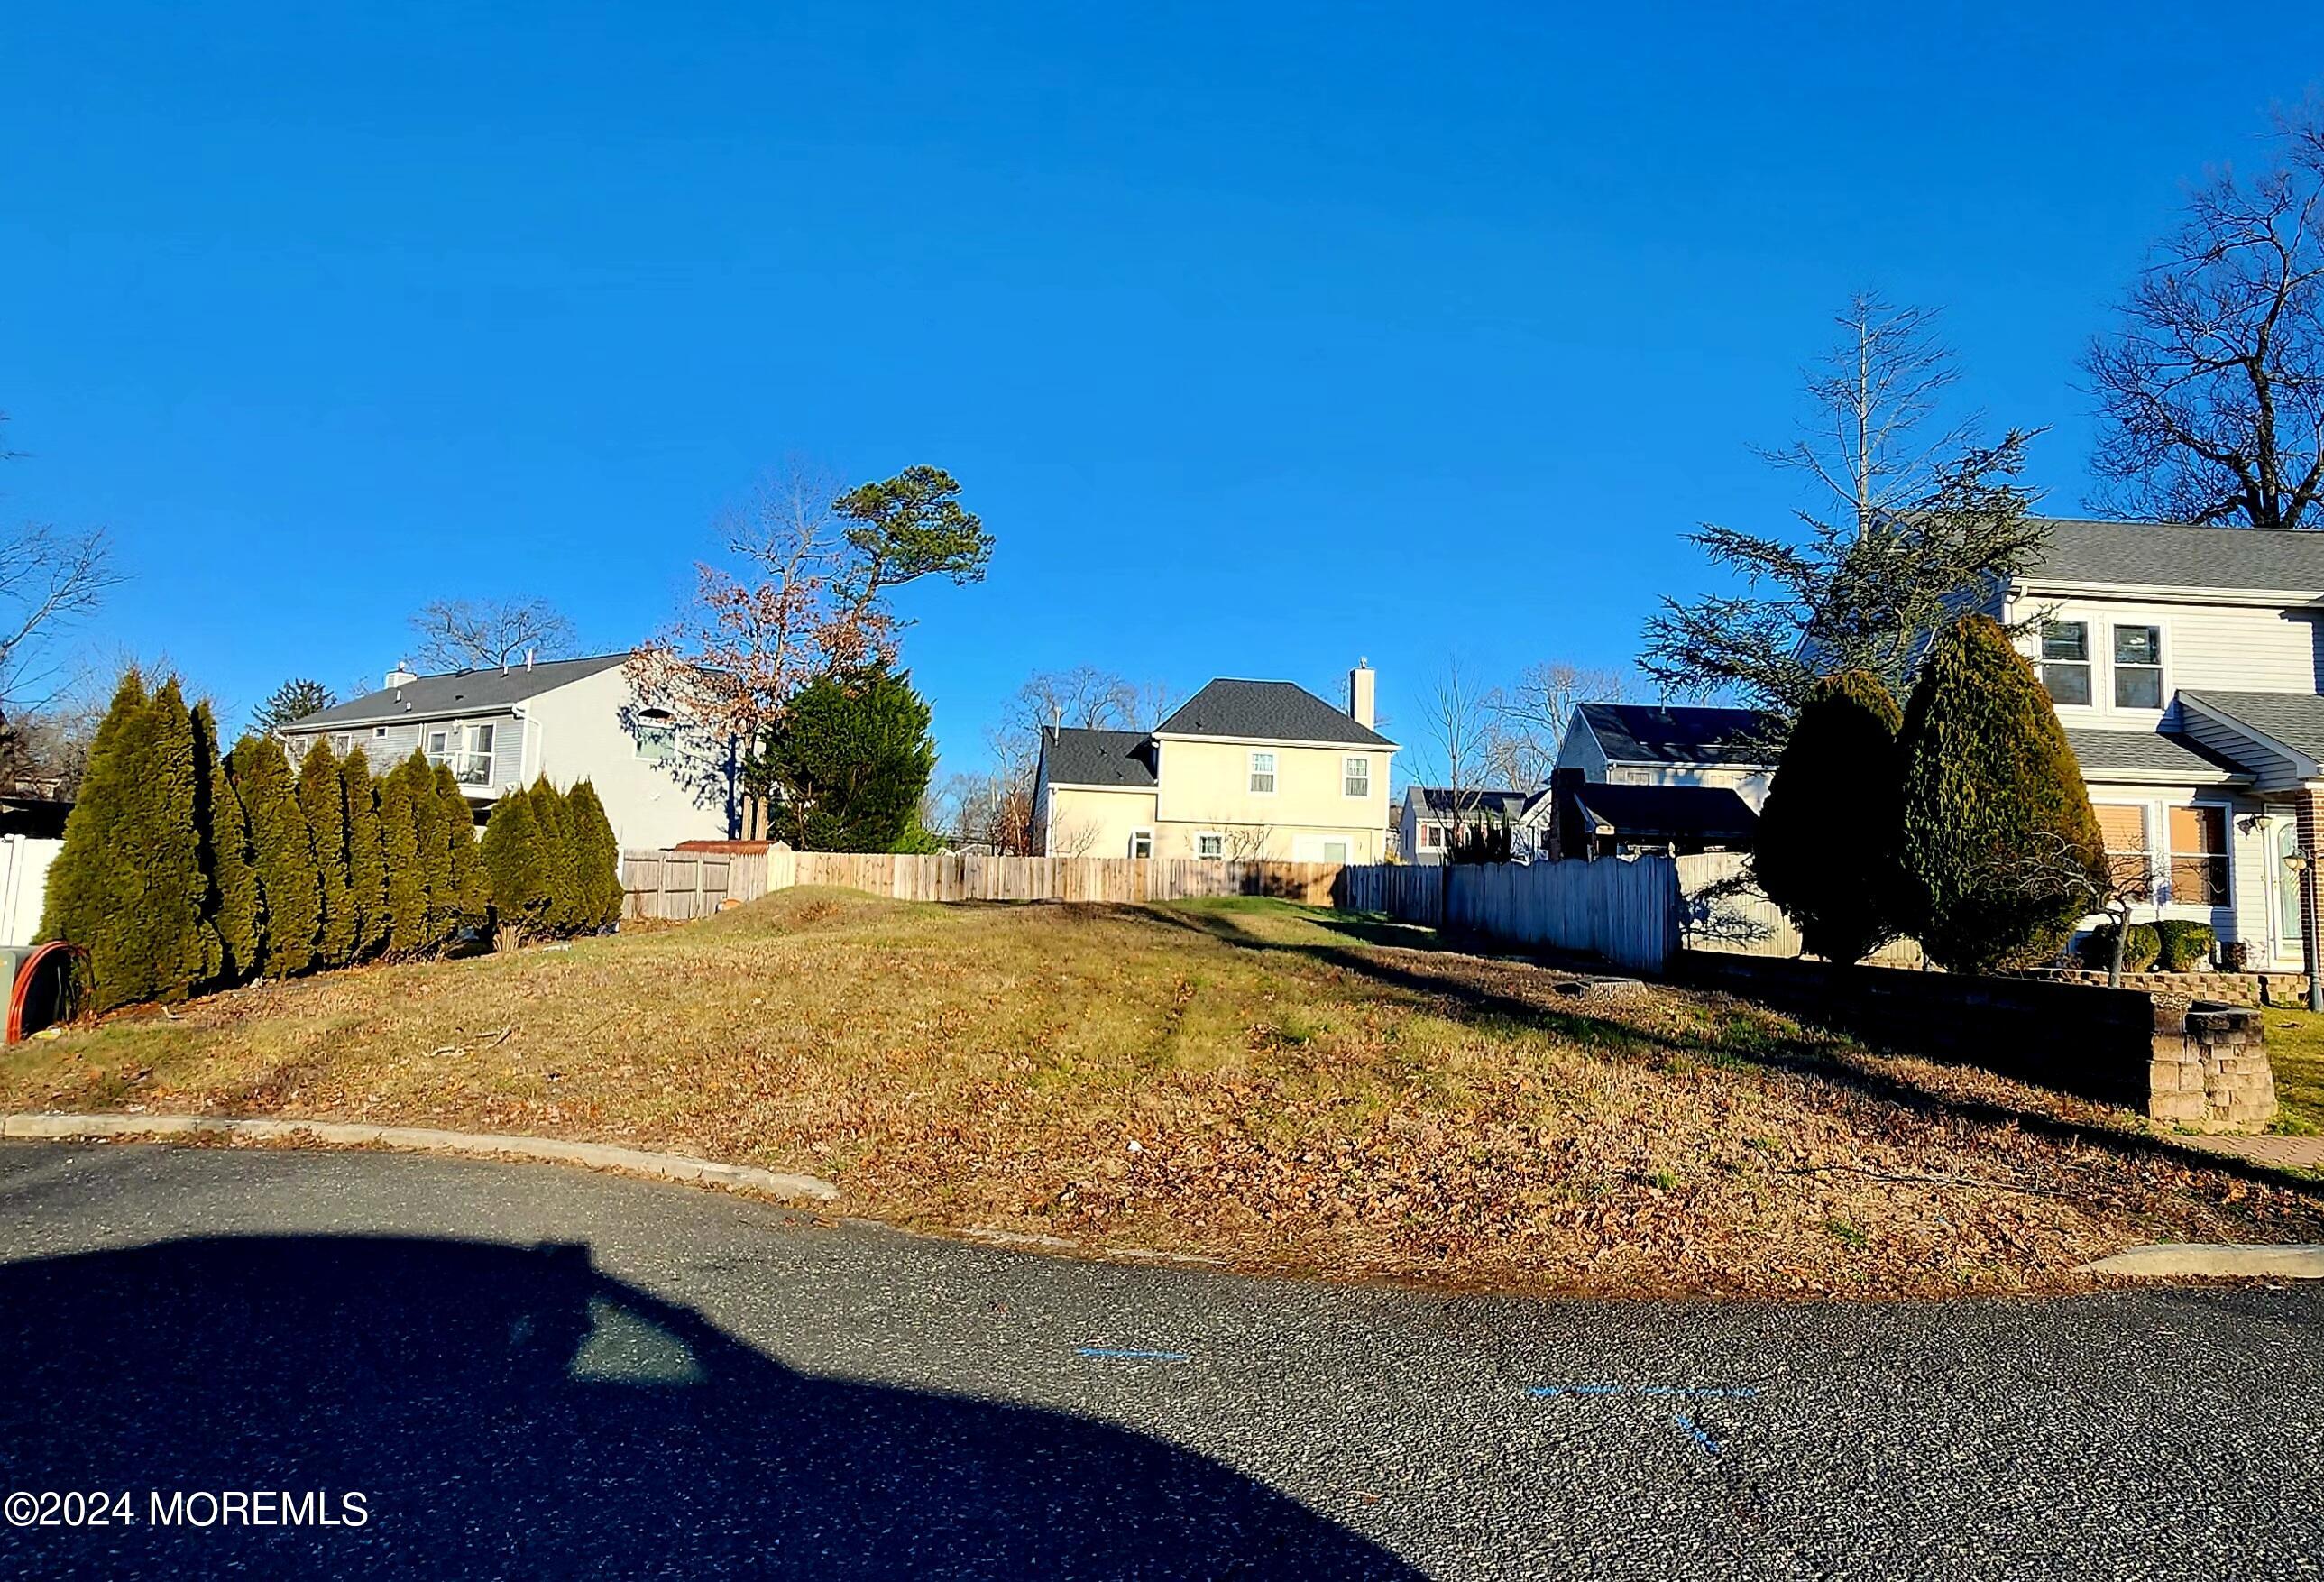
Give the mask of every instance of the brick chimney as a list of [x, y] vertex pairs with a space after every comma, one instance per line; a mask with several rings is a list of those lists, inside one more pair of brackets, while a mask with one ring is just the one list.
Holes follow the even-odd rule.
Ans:
[[1356, 723], [1368, 728], [1373, 727], [1375, 723], [1375, 672], [1369, 667], [1368, 660], [1360, 658], [1358, 665], [1350, 672], [1348, 713]]

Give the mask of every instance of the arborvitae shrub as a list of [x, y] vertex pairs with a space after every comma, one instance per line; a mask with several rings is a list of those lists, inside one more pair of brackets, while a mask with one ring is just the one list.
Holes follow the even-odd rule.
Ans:
[[209, 892], [196, 825], [197, 765], [193, 721], [174, 680], [148, 698], [140, 677], [126, 674], [96, 736], [61, 850], [51, 869], [42, 934], [80, 945], [88, 951], [92, 1009], [103, 1010], [147, 1000], [184, 998], [218, 959], [215, 941], [205, 949], [202, 910]]
[[1893, 936], [1901, 767], [1896, 744], [1901, 711], [1877, 676], [1852, 670], [1825, 679], [1811, 690], [1785, 745], [1758, 820], [1752, 863], [1757, 886], [1794, 922], [1809, 952], [1839, 963], [1858, 961]]
[[319, 882], [321, 921], [318, 953], [323, 967], [345, 967], [355, 958], [358, 920], [351, 884], [344, 786], [337, 763], [326, 743], [318, 738], [310, 747], [300, 768], [297, 786], [298, 800], [308, 822]]
[[576, 930], [587, 911], [569, 808], [566, 799], [543, 777], [538, 779], [526, 793], [532, 802], [534, 819], [540, 830], [540, 849], [548, 899], [541, 925], [549, 932], [563, 935]]
[[2031, 666], [1996, 622], [1971, 615], [1934, 638], [1924, 661], [1899, 735], [1903, 760], [1899, 858], [1900, 924], [1950, 971], [1987, 972], [2003, 965], [2053, 958], [2088, 904], [2054, 886], [2028, 884], [2024, 866], [2057, 853], [2102, 884], [2107, 875], [2103, 841], [2080, 773], [2052, 704]]
[[379, 822], [384, 866], [386, 907], [383, 948], [394, 956], [408, 956], [425, 950], [429, 942], [429, 904], [417, 837], [412, 777], [399, 765], [378, 782]]
[[575, 785], [567, 799], [568, 819], [574, 832], [576, 876], [585, 902], [579, 926], [590, 931], [619, 921], [625, 895], [619, 870], [619, 847], [604, 809], [591, 782], [585, 778]]
[[434, 782], [438, 802], [442, 811], [447, 856], [451, 919], [455, 937], [463, 929], [483, 929], [488, 921], [490, 894], [476, 847], [475, 810], [448, 766], [440, 764], [435, 767]]
[[214, 717], [207, 703], [194, 709], [198, 786], [198, 824], [201, 830], [204, 865], [208, 874], [209, 923], [217, 948], [212, 980], [221, 985], [235, 984], [257, 975], [262, 956], [263, 925], [261, 893], [246, 818], [223, 755]]
[[349, 890], [355, 920], [355, 958], [373, 956], [386, 947], [389, 920], [385, 858], [382, 842], [377, 788], [364, 755], [360, 749], [350, 752], [340, 765], [344, 803], [346, 812]]
[[530, 791], [513, 791], [499, 799], [491, 811], [480, 842], [479, 855], [488, 884], [493, 924], [501, 948], [512, 948], [530, 937], [547, 932], [550, 896], [544, 833], [536, 816], [536, 799]]
[[395, 772], [407, 781], [410, 800], [420, 886], [425, 897], [426, 915], [421, 948], [434, 950], [452, 938], [456, 927], [457, 903], [451, 875], [451, 861], [446, 837], [445, 812], [438, 794], [434, 768], [417, 748]]
[[273, 738], [244, 736], [229, 758], [230, 772], [248, 821], [263, 902], [263, 971], [277, 976], [306, 972], [316, 964], [322, 919], [321, 887], [311, 838], [284, 751]]

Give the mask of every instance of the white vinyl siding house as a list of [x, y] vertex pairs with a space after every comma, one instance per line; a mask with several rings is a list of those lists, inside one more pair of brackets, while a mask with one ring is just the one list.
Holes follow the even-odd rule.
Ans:
[[430, 761], [448, 766], [483, 819], [500, 796], [544, 776], [561, 790], [586, 778], [604, 804], [618, 841], [626, 848], [665, 847], [686, 840], [730, 838], [739, 831], [740, 790], [733, 752], [637, 705], [622, 653], [508, 668], [417, 676], [398, 669], [382, 689], [290, 723], [277, 731], [294, 757], [319, 739], [339, 753], [360, 748], [375, 774], [384, 773], [419, 751]]
[[2073, 745], [2111, 851], [2151, 864], [2154, 898], [2135, 915], [2205, 921], [2222, 940], [2241, 943], [2254, 966], [2296, 969], [2305, 950], [2299, 898], [2282, 858], [2299, 849], [2298, 805], [2324, 787], [2323, 732], [2324, 537], [2162, 524], [2056, 521], [2042, 564], [1983, 600], [1983, 612], [2017, 630]]

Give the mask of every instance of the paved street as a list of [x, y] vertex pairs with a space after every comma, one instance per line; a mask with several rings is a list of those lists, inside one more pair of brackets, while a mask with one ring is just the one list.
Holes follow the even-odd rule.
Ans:
[[[2324, 1293], [2312, 1289], [2144, 1292], [2070, 1301], [1855, 1307], [1536, 1303], [1250, 1281], [1204, 1271], [1090, 1264], [844, 1225], [701, 1191], [556, 1170], [363, 1154], [10, 1143], [0, 1166], [0, 1490], [128, 1492], [134, 1526], [0, 1529], [0, 1575], [1038, 1577], [2294, 1577], [2324, 1575]], [[317, 1493], [304, 1512], [362, 1510], [362, 1526], [154, 1525], [152, 1491]]]

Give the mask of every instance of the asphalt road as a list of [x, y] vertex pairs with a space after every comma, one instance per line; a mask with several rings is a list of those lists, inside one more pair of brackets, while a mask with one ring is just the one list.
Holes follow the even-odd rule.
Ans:
[[[692, 1189], [558, 1170], [380, 1155], [0, 1144], [0, 1490], [125, 1493], [134, 1525], [0, 1528], [0, 1576], [1249, 1577], [2286, 1577], [2324, 1576], [2324, 1291], [2146, 1291], [2071, 1300], [1834, 1306], [1551, 1304], [1254, 1281], [1205, 1271], [1085, 1263], [844, 1225]], [[254, 1489], [256, 1514], [338, 1515], [343, 1525], [250, 1526], [213, 1514]]]

